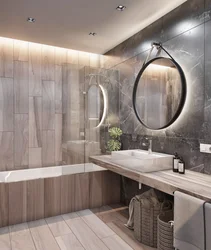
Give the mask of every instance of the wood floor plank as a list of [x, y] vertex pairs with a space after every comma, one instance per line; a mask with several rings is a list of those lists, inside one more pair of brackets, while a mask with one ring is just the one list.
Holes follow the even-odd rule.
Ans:
[[111, 250], [134, 250], [125, 242], [117, 235], [114, 235], [103, 239], [102, 239], [106, 246]]
[[129, 229], [125, 227], [121, 221], [115, 221], [107, 223], [108, 226], [121, 238], [131, 247], [135, 250], [153, 250], [154, 248], [149, 247], [145, 246], [139, 242], [135, 239], [134, 232]]
[[15, 226], [10, 226], [10, 238], [11, 242], [12, 250], [36, 250], [31, 234], [27, 223], [22, 223], [24, 224], [13, 225]]
[[46, 221], [50, 229], [54, 236], [55, 237], [61, 236], [63, 235], [70, 234], [71, 232], [70, 228], [67, 225], [63, 219], [62, 216], [54, 216], [56, 217], [51, 217], [46, 219]]
[[15, 104], [15, 113], [20, 114], [27, 114], [29, 109], [29, 104], [28, 106], [29, 100], [29, 85], [28, 81], [29, 79], [28, 62], [15, 61], [14, 64], [14, 84]]
[[0, 149], [1, 147], [0, 154], [0, 161], [1, 163], [0, 167], [0, 171], [14, 170], [14, 133], [12, 132], [0, 132]]
[[63, 217], [70, 228], [80, 242], [86, 250], [100, 250], [98, 249], [104, 250], [108, 250], [108, 249], [105, 245], [96, 235], [87, 225], [81, 218], [77, 217], [77, 214], [73, 213], [74, 214], [71, 214], [63, 216]]
[[13, 102], [14, 96], [13, 83], [13, 79], [9, 78], [0, 78], [0, 101], [1, 105], [0, 114], [0, 131], [13, 131], [13, 121], [14, 117], [13, 113], [13, 106], [14, 106]]
[[72, 233], [58, 237], [56, 237], [57, 242], [61, 250], [84, 250], [83, 246], [81, 244], [77, 239], [75, 235]]
[[29, 96], [42, 96], [42, 87], [41, 68], [41, 45], [39, 44], [29, 43]]
[[29, 222], [28, 224], [34, 241], [35, 247], [36, 245], [36, 250], [60, 250], [60, 249], [48, 226], [45, 221], [46, 220], [40, 220], [33, 222]]
[[94, 214], [88, 209], [86, 210], [85, 210], [77, 212], [79, 215], [83, 220], [94, 232], [100, 239], [111, 236], [115, 234], [107, 225]]
[[11, 250], [11, 245], [9, 231], [9, 227], [3, 227], [5, 228], [0, 228], [0, 249], [3, 250]]

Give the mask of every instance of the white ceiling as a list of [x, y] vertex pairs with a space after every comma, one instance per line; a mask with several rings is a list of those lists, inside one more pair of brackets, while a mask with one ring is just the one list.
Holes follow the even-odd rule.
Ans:
[[[109, 50], [164, 15], [187, 0], [0, 0], [0, 36], [57, 46], [67, 48], [102, 54]], [[127, 7], [123, 12], [116, 10], [116, 7], [121, 4]], [[26, 22], [27, 17], [34, 17], [36, 20], [35, 24]], [[88, 35], [91, 32], [96, 32], [97, 36], [93, 37]]]

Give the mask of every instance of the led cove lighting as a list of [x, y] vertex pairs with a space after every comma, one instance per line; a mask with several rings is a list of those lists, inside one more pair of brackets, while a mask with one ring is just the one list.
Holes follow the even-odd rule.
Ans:
[[116, 8], [116, 9], [120, 11], [121, 11], [125, 10], [126, 6], [120, 5]]
[[35, 18], [29, 17], [27, 19], [28, 22], [33, 23], [35, 22]]

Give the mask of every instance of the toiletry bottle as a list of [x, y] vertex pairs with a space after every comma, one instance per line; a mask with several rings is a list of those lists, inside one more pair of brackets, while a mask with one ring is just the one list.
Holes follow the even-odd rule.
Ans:
[[181, 157], [178, 163], [178, 168], [179, 174], [185, 174], [185, 164], [182, 158]]
[[173, 159], [173, 172], [178, 172], [178, 164], [180, 159], [179, 158], [178, 154], [176, 152], [175, 155]]

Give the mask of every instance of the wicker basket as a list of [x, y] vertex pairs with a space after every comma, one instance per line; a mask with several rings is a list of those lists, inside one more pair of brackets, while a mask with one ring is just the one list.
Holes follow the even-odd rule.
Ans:
[[158, 216], [158, 242], [157, 246], [158, 250], [172, 250], [174, 249], [173, 244], [173, 226], [168, 222], [173, 220], [173, 210], [170, 211], [167, 211], [163, 213]]
[[171, 209], [172, 207], [171, 203], [165, 201], [165, 202], [161, 203], [156, 207], [146, 208], [142, 205], [140, 201], [136, 200], [134, 204], [134, 230], [135, 238], [139, 241], [148, 246], [157, 248], [157, 220], [158, 216], [162, 211], [166, 211]]

